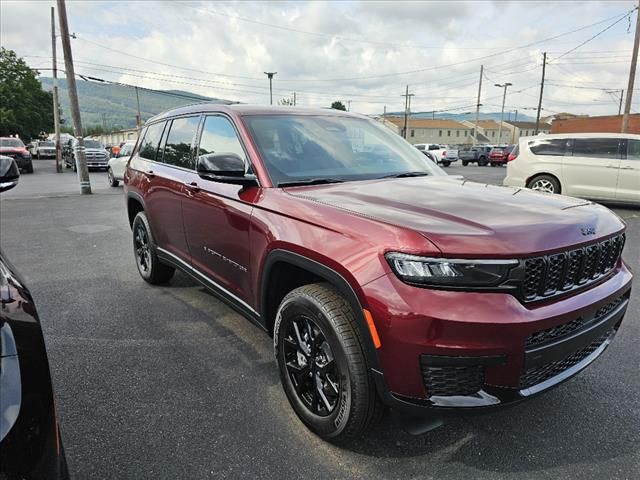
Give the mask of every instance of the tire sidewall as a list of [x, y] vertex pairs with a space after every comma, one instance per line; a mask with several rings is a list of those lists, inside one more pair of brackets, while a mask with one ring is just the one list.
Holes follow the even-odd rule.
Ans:
[[[141, 277], [145, 280], [149, 281], [153, 274], [153, 270], [156, 265], [156, 261], [154, 247], [154, 243], [146, 216], [143, 212], [139, 212], [134, 219], [132, 226], [132, 240], [134, 257], [137, 269]], [[135, 238], [136, 230], [141, 227], [145, 228], [151, 252], [150, 253], [151, 260], [149, 268], [146, 273], [140, 269], [138, 260], [136, 256], [135, 248]]]
[[[352, 406], [352, 375], [342, 342], [329, 318], [324, 314], [320, 305], [310, 297], [302, 295], [285, 299], [278, 310], [274, 327], [274, 348], [282, 385], [289, 400], [294, 410], [303, 423], [320, 436], [327, 438], [337, 437], [344, 432], [348, 425]], [[311, 318], [321, 330], [331, 348], [337, 366], [340, 373], [339, 383], [340, 389], [338, 404], [332, 413], [325, 417], [318, 416], [309, 410], [296, 393], [284, 363], [283, 344], [280, 340], [291, 321], [301, 314]]]

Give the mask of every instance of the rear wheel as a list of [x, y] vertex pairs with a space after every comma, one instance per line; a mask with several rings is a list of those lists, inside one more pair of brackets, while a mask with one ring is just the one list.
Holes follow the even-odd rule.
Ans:
[[111, 168], [108, 168], [107, 172], [107, 176], [108, 182], [111, 187], [117, 187], [119, 184], [119, 182], [114, 176]]
[[362, 343], [358, 335], [353, 311], [344, 297], [328, 284], [313, 284], [296, 288], [284, 298], [279, 307], [274, 328], [274, 344], [277, 362], [283, 387], [291, 405], [302, 422], [315, 433], [323, 438], [337, 440], [358, 435], [381, 416], [383, 410], [364, 355]]
[[34, 170], [32, 161], [31, 163], [30, 161], [25, 168], [26, 173], [33, 174]]
[[144, 280], [151, 284], [160, 284], [165, 283], [171, 279], [175, 272], [174, 268], [164, 264], [160, 261], [156, 253], [155, 245], [145, 212], [139, 212], [134, 219], [132, 228], [133, 234], [133, 239], [134, 255], [139, 273]]
[[487, 164], [487, 162], [486, 157], [480, 157], [478, 160], [478, 165], [481, 166], [486, 166]]
[[451, 165], [451, 161], [443, 161], [442, 164], [445, 167], [449, 167]]
[[559, 181], [554, 177], [550, 175], [538, 175], [532, 179], [528, 182], [527, 187], [533, 190], [539, 191], [547, 193], [557, 194], [561, 193], [561, 189]]
[[467, 161], [462, 161], [462, 165], [465, 166], [467, 166], [469, 162]]

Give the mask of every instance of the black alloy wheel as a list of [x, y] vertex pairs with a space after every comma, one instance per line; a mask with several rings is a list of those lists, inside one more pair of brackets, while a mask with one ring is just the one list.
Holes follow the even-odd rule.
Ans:
[[134, 231], [134, 251], [137, 265], [141, 274], [148, 274], [151, 268], [151, 255], [149, 237], [143, 224], [139, 222]]
[[302, 402], [313, 414], [323, 417], [330, 415], [336, 408], [340, 395], [340, 373], [331, 348], [319, 326], [309, 316], [299, 316], [288, 324], [283, 334], [283, 350], [286, 369], [289, 377], [298, 397]]

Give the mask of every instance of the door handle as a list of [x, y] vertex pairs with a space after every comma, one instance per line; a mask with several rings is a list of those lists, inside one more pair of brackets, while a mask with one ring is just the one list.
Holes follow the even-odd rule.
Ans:
[[144, 172], [146, 173], [145, 174], [151, 178], [154, 178], [155, 176], [154, 172], [152, 171], [154, 170], [148, 170]]
[[196, 193], [200, 191], [200, 188], [196, 182], [185, 182], [184, 184], [187, 189], [188, 190], [193, 193]]

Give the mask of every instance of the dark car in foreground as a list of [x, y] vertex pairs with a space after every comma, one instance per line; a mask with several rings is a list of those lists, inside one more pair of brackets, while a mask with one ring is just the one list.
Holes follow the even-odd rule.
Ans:
[[[411, 415], [431, 416], [495, 408], [532, 397], [572, 377], [599, 357], [613, 340], [628, 306], [632, 276], [621, 257], [625, 239], [625, 224], [607, 208], [583, 200], [520, 189], [479, 184], [446, 174], [393, 132], [364, 117], [336, 111], [200, 104], [170, 111], [148, 120], [125, 171], [126, 206], [131, 227], [135, 262], [142, 278], [153, 285], [170, 281], [176, 268], [188, 274], [273, 336], [275, 356], [284, 390], [294, 411], [308, 427], [322, 437], [338, 439], [359, 434], [381, 415], [383, 404]], [[567, 416], [577, 406], [566, 405]]]
[[0, 155], [6, 156], [14, 159], [19, 169], [27, 173], [33, 173], [33, 169], [32, 156], [23, 143], [19, 138], [7, 137], [0, 137]]
[[[48, 361], [39, 317], [31, 294], [19, 274], [0, 249], [0, 479], [10, 479], [56, 480], [68, 478], [67, 467], [58, 427]], [[14, 161], [0, 156], [0, 192], [8, 190], [17, 184], [19, 173]]]

